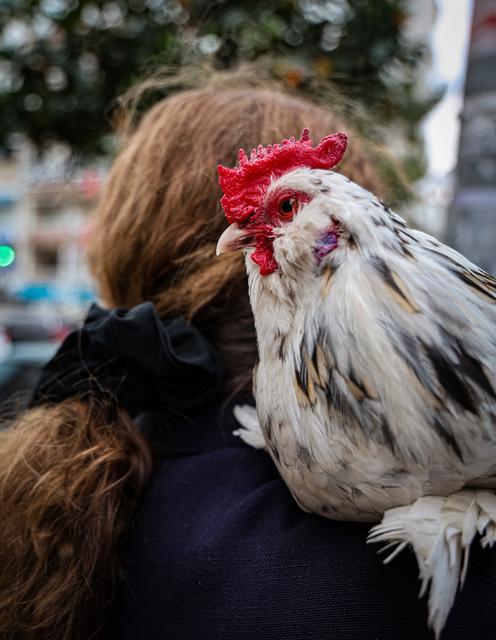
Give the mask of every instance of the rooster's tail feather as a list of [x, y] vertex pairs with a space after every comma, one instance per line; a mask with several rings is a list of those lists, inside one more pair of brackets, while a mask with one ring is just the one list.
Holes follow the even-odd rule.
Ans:
[[385, 512], [381, 523], [372, 528], [368, 538], [369, 542], [387, 542], [398, 547], [386, 558], [385, 563], [390, 562], [396, 554], [409, 544], [414, 550], [420, 570], [421, 588], [421, 597], [430, 588], [428, 603], [429, 623], [438, 639], [443, 628], [455, 598], [458, 584], [463, 585], [466, 573], [471, 542], [478, 532], [482, 537], [481, 542], [483, 547], [492, 545], [496, 540], [496, 493], [489, 490], [481, 490], [463, 489], [445, 498], [432, 496], [420, 498], [411, 505], [391, 509]]

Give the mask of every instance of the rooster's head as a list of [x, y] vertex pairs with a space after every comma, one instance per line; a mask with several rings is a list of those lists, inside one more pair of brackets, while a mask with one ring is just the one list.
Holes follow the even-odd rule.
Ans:
[[[258, 265], [262, 276], [269, 275], [278, 269], [279, 265], [274, 252], [274, 241], [288, 230], [296, 216], [317, 196], [322, 195], [321, 183], [317, 176], [318, 170], [328, 170], [340, 161], [346, 149], [347, 137], [343, 132], [327, 136], [314, 148], [308, 132], [305, 128], [299, 140], [292, 138], [281, 143], [266, 147], [260, 146], [252, 151], [249, 157], [240, 149], [238, 167], [230, 168], [218, 165], [219, 181], [224, 194], [221, 201], [227, 220], [231, 223], [218, 241], [217, 254], [251, 247], [250, 259]], [[322, 234], [322, 251], [332, 250], [335, 245], [336, 237], [331, 227]]]

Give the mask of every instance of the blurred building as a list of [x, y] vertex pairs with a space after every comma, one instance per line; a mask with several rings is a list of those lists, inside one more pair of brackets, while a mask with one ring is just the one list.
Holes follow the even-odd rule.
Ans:
[[[16, 155], [0, 160], [0, 286], [4, 293], [17, 295], [26, 299], [47, 299], [75, 304], [88, 298], [93, 287], [85, 258], [85, 243], [90, 231], [90, 215], [95, 205], [101, 186], [101, 173], [95, 170], [76, 170], [67, 164], [66, 159], [56, 150], [42, 161], [37, 160], [27, 147], [21, 147]], [[2, 249], [6, 258], [2, 264]]]
[[475, 0], [470, 49], [466, 81], [457, 173], [457, 186], [450, 214], [449, 235], [450, 243], [472, 260], [491, 273], [496, 273], [496, 65], [496, 0]]
[[0, 265], [0, 288], [4, 290], [11, 286], [15, 286], [16, 278], [23, 270], [25, 252], [24, 247], [24, 234], [27, 228], [27, 222], [24, 215], [26, 210], [23, 204], [24, 193], [22, 163], [19, 155], [5, 154], [0, 157], [0, 246], [4, 255]]
[[4, 154], [0, 156], [0, 248], [0, 274], [1, 282], [3, 282], [8, 269], [11, 269], [17, 258], [15, 245], [21, 228], [19, 217], [20, 185], [20, 174], [18, 164], [10, 155]]

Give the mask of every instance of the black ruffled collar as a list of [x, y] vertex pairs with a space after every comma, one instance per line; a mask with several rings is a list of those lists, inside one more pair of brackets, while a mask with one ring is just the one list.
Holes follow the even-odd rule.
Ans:
[[49, 402], [57, 402], [72, 396], [83, 396], [89, 393], [111, 394], [133, 417], [148, 410], [169, 410], [186, 413], [198, 407], [220, 391], [224, 372], [219, 357], [201, 333], [182, 318], [164, 320], [159, 317], [152, 303], [143, 303], [131, 309], [119, 309], [105, 310], [96, 305], [92, 306], [82, 327], [68, 336], [55, 355], [44, 368], [31, 402], [31, 406]]

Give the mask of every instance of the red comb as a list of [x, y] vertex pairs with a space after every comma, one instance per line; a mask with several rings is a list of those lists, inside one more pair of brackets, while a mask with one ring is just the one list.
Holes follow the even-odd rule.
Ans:
[[328, 169], [336, 165], [341, 160], [347, 145], [347, 137], [343, 132], [324, 137], [314, 149], [308, 129], [304, 129], [298, 142], [294, 137], [281, 143], [265, 147], [261, 145], [252, 151], [249, 159], [242, 148], [239, 152], [238, 161], [238, 167], [230, 168], [218, 165], [219, 182], [224, 194], [221, 200], [221, 204], [230, 223], [242, 222], [256, 210], [265, 189], [273, 177], [277, 177], [299, 167], [305, 167], [313, 169]]

